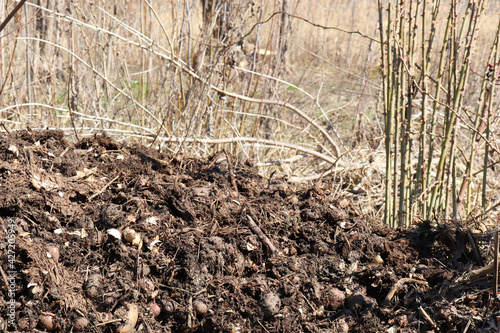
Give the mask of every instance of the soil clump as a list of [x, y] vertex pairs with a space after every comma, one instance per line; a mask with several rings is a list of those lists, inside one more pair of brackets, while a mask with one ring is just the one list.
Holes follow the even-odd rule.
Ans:
[[[412, 231], [393, 230], [361, 214], [355, 195], [332, 192], [332, 183], [341, 181], [330, 176], [307, 186], [288, 183], [282, 179], [263, 179], [250, 161], [241, 161], [222, 152], [205, 159], [167, 155], [142, 146], [124, 147], [102, 134], [71, 144], [61, 131], [22, 131], [0, 136], [0, 251], [2, 255], [2, 297], [0, 304], [1, 330], [68, 332], [412, 332], [420, 331], [485, 332], [496, 330], [500, 305], [491, 292], [491, 275], [472, 280], [464, 278], [473, 265], [467, 246], [458, 254], [444, 244], [440, 232], [426, 224]], [[9, 272], [15, 272], [15, 291], [9, 295], [10, 277]], [[15, 302], [14, 325], [9, 325], [10, 303]], [[9, 247], [8, 234], [15, 234], [15, 248]], [[8, 249], [14, 250], [14, 257], [7, 257]]]

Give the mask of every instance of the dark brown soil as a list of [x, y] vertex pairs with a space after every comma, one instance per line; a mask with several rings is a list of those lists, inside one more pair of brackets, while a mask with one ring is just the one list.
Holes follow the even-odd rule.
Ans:
[[[499, 302], [491, 296], [491, 275], [468, 282], [463, 276], [472, 265], [466, 256], [454, 257], [432, 229], [405, 232], [394, 230], [362, 216], [354, 195], [339, 197], [330, 192], [335, 178], [327, 178], [307, 187], [259, 177], [251, 162], [237, 160], [222, 152], [204, 160], [162, 154], [144, 147], [123, 147], [104, 136], [97, 136], [72, 145], [60, 131], [26, 132], [0, 136], [0, 247], [2, 255], [0, 330], [75, 332], [309, 332], [488, 332], [496, 329]], [[10, 318], [10, 301], [16, 305]]]

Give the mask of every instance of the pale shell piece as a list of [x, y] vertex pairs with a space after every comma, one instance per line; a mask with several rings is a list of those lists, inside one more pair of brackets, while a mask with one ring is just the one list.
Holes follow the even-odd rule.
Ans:
[[254, 251], [256, 247], [251, 243], [248, 242], [246, 245], [247, 251], [252, 252], [250, 251]]
[[19, 156], [19, 152], [17, 147], [13, 145], [12, 145], [10, 146], [9, 146], [8, 150], [12, 153], [17, 157]]
[[112, 228], [107, 230], [107, 233], [112, 236], [116, 239], [122, 240], [121, 239], [121, 232], [119, 230]]
[[161, 241], [159, 240], [155, 240], [151, 242], [148, 247], [148, 248], [151, 252], [155, 246], [156, 245], [161, 243]]
[[73, 235], [81, 237], [81, 232], [78, 230], [70, 232], [67, 232], [68, 235]]
[[82, 239], [87, 237], [88, 235], [88, 234], [83, 227], [81, 230], [81, 237]]
[[131, 229], [127, 227], [123, 232], [123, 235], [124, 239], [131, 243], [135, 246], [139, 248], [142, 248], [143, 243], [140, 235], [132, 229]]
[[378, 254], [377, 254], [374, 259], [374, 262], [378, 264], [383, 264], [384, 262], [384, 261], [380, 255]]
[[137, 305], [129, 303], [115, 311], [115, 316], [123, 320], [123, 324], [117, 327], [116, 332], [119, 333], [126, 333], [133, 332], [138, 319], [138, 311], [139, 309]]
[[146, 219], [146, 222], [152, 225], [157, 225], [157, 223], [159, 219], [159, 218], [155, 216], [151, 216]]

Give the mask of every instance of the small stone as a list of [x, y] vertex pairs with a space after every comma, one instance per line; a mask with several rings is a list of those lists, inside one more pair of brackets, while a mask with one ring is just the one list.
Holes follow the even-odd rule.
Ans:
[[56, 327], [56, 326], [53, 315], [41, 315], [39, 318], [37, 327], [38, 326], [41, 330], [49, 331], [47, 332], [54, 331]]
[[350, 296], [349, 296], [346, 301], [346, 308], [354, 312], [359, 311], [361, 311], [366, 302], [364, 296], [360, 294], [354, 294]]
[[147, 278], [143, 278], [139, 280], [139, 285], [146, 291], [150, 293], [154, 291], [155, 290], [155, 286], [151, 279]]
[[134, 329], [138, 319], [138, 306], [132, 303], [128, 303], [123, 306], [119, 308], [115, 311], [115, 317], [122, 319], [122, 324], [117, 327], [116, 332], [119, 333], [128, 333], [134, 331]]
[[202, 197], [210, 196], [209, 195], [210, 191], [208, 188], [204, 187], [194, 187], [193, 186], [192, 191], [195, 196]]
[[315, 250], [316, 254], [321, 255], [326, 254], [329, 252], [329, 248], [327, 244], [324, 242], [319, 241], [315, 246]]
[[340, 308], [344, 303], [346, 297], [345, 293], [340, 290], [340, 289], [333, 287], [328, 292], [326, 296], [327, 298], [328, 309], [332, 310], [336, 310]]
[[348, 333], [349, 331], [349, 327], [344, 318], [340, 318], [334, 325], [334, 330], [335, 332], [344, 333]]
[[208, 307], [203, 301], [199, 300], [194, 300], [192, 306], [193, 306], [193, 310], [196, 315], [200, 317], [205, 315], [208, 311]]
[[155, 317], [158, 317], [161, 313], [161, 307], [156, 303], [152, 303], [150, 307], [151, 309], [151, 311]]
[[274, 316], [275, 315], [279, 312], [281, 304], [281, 301], [278, 295], [277, 296], [274, 292], [270, 292], [266, 294], [265, 294], [262, 300], [262, 305], [266, 314], [270, 316]]
[[78, 317], [80, 318], [76, 318], [73, 323], [73, 327], [74, 331], [79, 332], [84, 331], [90, 323], [89, 319], [88, 319], [84, 317]]
[[30, 318], [26, 317], [22, 317], [24, 318], [20, 318], [18, 322], [17, 329], [20, 331], [27, 331], [32, 332], [33, 330], [37, 325], [37, 321], [31, 321]]
[[102, 278], [100, 274], [92, 274], [85, 283], [84, 287], [86, 295], [90, 298], [95, 298], [100, 296], [102, 291]]
[[450, 305], [440, 309], [439, 314], [441, 319], [448, 320], [449, 320], [454, 316], [457, 314], [457, 310], [455, 306], [451, 305]]
[[51, 245], [47, 245], [47, 256], [48, 258], [52, 258], [55, 262], [58, 262], [59, 261], [60, 253], [59, 248], [56, 246]]
[[140, 234], [136, 232], [136, 231], [132, 229], [127, 227], [122, 233], [125, 240], [131, 243], [140, 249], [142, 249], [143, 242]]

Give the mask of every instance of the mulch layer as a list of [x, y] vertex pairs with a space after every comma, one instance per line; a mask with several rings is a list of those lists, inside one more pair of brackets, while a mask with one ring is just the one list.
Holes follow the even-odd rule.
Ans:
[[306, 186], [289, 183], [285, 180], [261, 178], [250, 160], [241, 161], [223, 151], [205, 159], [169, 155], [141, 146], [125, 147], [103, 135], [97, 135], [74, 144], [66, 140], [62, 131], [24, 131], [0, 135], [0, 242], [1, 266], [0, 331], [105, 332], [461, 332], [489, 332], [497, 330], [500, 302], [493, 296], [491, 275], [469, 280], [466, 276], [474, 266], [469, 245], [458, 246], [458, 239], [451, 239], [451, 245], [443, 241], [443, 228], [433, 228], [427, 222], [412, 231], [393, 230], [363, 215], [355, 195], [332, 191], [333, 185], [341, 180], [329, 177]]

